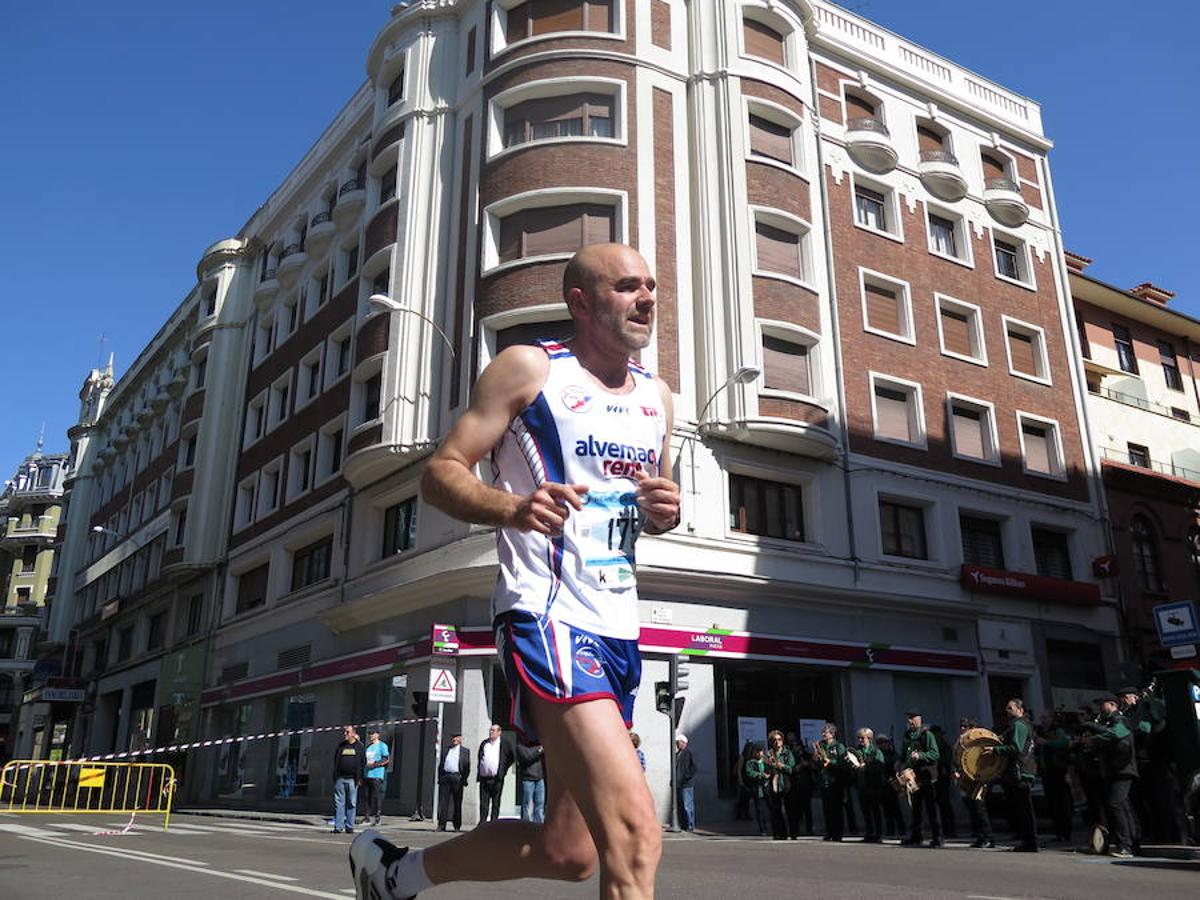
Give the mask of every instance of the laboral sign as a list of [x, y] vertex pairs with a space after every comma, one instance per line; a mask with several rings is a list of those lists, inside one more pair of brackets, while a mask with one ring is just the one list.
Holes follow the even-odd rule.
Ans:
[[973, 592], [1003, 594], [1051, 602], [1058, 602], [1079, 605], [1099, 605], [1101, 601], [1100, 587], [1095, 584], [1042, 576], [1021, 572], [993, 569], [971, 564], [963, 564], [960, 579], [963, 586]]

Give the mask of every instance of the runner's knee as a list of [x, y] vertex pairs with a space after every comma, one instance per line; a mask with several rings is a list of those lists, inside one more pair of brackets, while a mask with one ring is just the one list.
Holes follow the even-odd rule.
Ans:
[[590, 841], [576, 841], [566, 844], [552, 838], [540, 850], [549, 869], [555, 872], [558, 880], [569, 881], [585, 881], [593, 875], [599, 862], [596, 851]]

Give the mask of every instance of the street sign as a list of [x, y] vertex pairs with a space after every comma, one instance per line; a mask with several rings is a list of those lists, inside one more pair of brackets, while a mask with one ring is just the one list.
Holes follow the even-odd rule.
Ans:
[[1154, 607], [1154, 617], [1161, 644], [1166, 647], [1200, 642], [1200, 628], [1198, 628], [1195, 609], [1191, 600], [1167, 604], [1162, 604]]
[[448, 667], [444, 668], [434, 665], [430, 671], [430, 677], [429, 702], [442, 703], [455, 703], [457, 698], [457, 685], [454, 670]]
[[432, 629], [431, 642], [431, 656], [457, 656], [459, 645], [456, 625], [434, 624]]
[[1189, 659], [1197, 656], [1197, 649], [1195, 644], [1187, 644], [1185, 645], [1179, 645], [1170, 647], [1170, 655], [1172, 659]]

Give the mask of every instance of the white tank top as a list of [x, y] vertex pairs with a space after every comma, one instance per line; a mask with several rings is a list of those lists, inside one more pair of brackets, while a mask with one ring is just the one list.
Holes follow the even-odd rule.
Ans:
[[634, 565], [634, 543], [645, 521], [634, 499], [636, 470], [657, 477], [667, 420], [659, 388], [652, 375], [631, 360], [627, 365], [634, 380], [634, 390], [620, 395], [604, 391], [586, 373], [568, 347], [546, 340], [541, 345], [549, 357], [549, 373], [540, 394], [511, 424], [493, 451], [494, 486], [525, 496], [545, 482], [588, 485], [584, 508], [570, 511], [560, 538], [509, 528], [498, 528], [499, 577], [493, 597], [493, 617], [514, 610], [544, 615], [603, 636], [636, 640], [640, 631]]

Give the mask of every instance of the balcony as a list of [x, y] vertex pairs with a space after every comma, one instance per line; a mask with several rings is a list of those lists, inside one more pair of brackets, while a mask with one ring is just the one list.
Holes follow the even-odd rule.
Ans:
[[274, 297], [277, 293], [280, 287], [280, 283], [277, 277], [277, 272], [275, 268], [269, 268], [263, 272], [259, 282], [255, 287], [254, 296], [256, 303]]
[[356, 218], [366, 204], [366, 188], [365, 181], [354, 177], [341, 185], [338, 194], [338, 200], [333, 210], [333, 215], [339, 226], [345, 225]]
[[312, 248], [314, 252], [319, 252], [325, 247], [336, 232], [337, 228], [331, 212], [323, 211], [314, 215], [310, 222], [306, 237], [306, 244]]
[[1126, 449], [1110, 447], [1099, 447], [1102, 461], [1125, 467], [1144, 470], [1148, 474], [1158, 475], [1190, 482], [1200, 486], [1200, 471], [1172, 463], [1157, 462], [1147, 457], [1140, 457]]
[[886, 125], [879, 119], [871, 117], [848, 118], [846, 125], [845, 138], [847, 153], [863, 168], [876, 173], [886, 173], [894, 169], [899, 158], [894, 148]]
[[1016, 227], [1027, 222], [1030, 210], [1021, 193], [1019, 185], [1006, 177], [993, 177], [985, 180], [984, 201], [989, 212], [996, 220], [1009, 227]]
[[294, 284], [308, 259], [308, 255], [301, 243], [287, 245], [281, 253], [277, 269], [277, 276], [283, 287], [288, 288]]
[[957, 158], [950, 151], [943, 149], [926, 149], [920, 151], [918, 170], [922, 183], [931, 194], [944, 201], [952, 202], [962, 199], [967, 191], [967, 183], [961, 171]]

